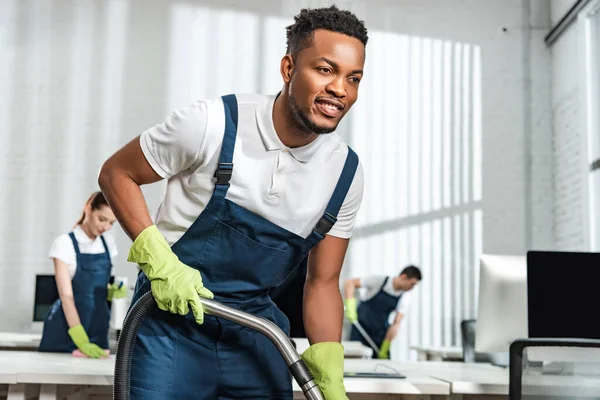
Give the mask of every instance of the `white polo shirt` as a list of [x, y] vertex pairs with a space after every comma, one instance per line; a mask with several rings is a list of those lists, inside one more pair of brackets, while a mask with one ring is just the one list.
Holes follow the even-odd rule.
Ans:
[[[68, 267], [71, 278], [74, 277], [77, 267], [76, 253], [72, 241], [68, 234], [63, 234], [55, 239], [51, 246], [49, 253], [49, 259], [56, 258], [66, 263]], [[73, 230], [74, 235], [79, 247], [81, 254], [97, 254], [104, 253], [105, 249], [99, 236], [94, 239], [89, 238], [80, 226], [76, 226]], [[114, 238], [108, 233], [104, 233], [104, 237], [112, 259], [118, 254], [116, 244]], [[54, 274], [54, 266], [53, 271]]]
[[[308, 145], [297, 148], [288, 148], [280, 140], [275, 130], [272, 118], [275, 95], [238, 94], [238, 128], [233, 159], [233, 173], [227, 199], [302, 237], [307, 237], [324, 212], [337, 183], [346, 159], [347, 147], [341, 137], [335, 133], [321, 135]], [[171, 245], [180, 238], [205, 208], [212, 195], [214, 184], [213, 176], [218, 164], [225, 126], [224, 107], [221, 98], [198, 101], [174, 113], [162, 123], [142, 133], [140, 141], [143, 153], [156, 173], [168, 180], [166, 193], [153, 218], [156, 225]], [[338, 214], [338, 220], [328, 234], [342, 238], [350, 238], [363, 194], [363, 174], [360, 162], [349, 191]]]
[[[410, 304], [412, 293], [411, 291], [394, 290], [392, 281], [395, 276], [389, 276], [388, 279], [383, 288], [384, 292], [396, 297], [402, 295], [396, 306], [395, 311], [404, 315], [407, 314]], [[364, 302], [374, 297], [380, 290], [386, 277], [381, 275], [367, 276], [369, 277], [360, 278], [360, 287], [367, 289], [366, 290], [366, 294], [360, 299]]]

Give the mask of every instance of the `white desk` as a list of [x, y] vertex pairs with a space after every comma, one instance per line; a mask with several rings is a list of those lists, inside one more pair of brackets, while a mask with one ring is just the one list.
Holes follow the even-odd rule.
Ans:
[[[414, 372], [425, 374], [432, 378], [446, 382], [450, 385], [450, 391], [454, 397], [459, 396], [472, 399], [485, 398], [496, 399], [507, 398], [509, 391], [509, 369], [482, 363], [440, 362], [431, 361], [427, 362], [397, 363], [386, 361], [368, 361], [374, 366], [377, 362], [396, 369], [400, 372], [406, 374]], [[554, 396], [572, 397], [575, 389], [579, 397], [600, 398], [600, 377], [564, 376], [535, 374], [531, 373], [524, 376], [522, 384], [524, 394], [544, 398], [550, 398]], [[362, 364], [362, 368], [366, 368], [366, 359]]]
[[17, 374], [13, 370], [9, 363], [0, 362], [0, 398], [7, 398], [9, 391], [9, 385], [14, 386], [17, 382]]
[[417, 351], [418, 360], [423, 361], [462, 361], [463, 356], [462, 351], [462, 347], [456, 346], [410, 346], [411, 349]]
[[[39, 394], [40, 399], [47, 400], [61, 398], [65, 390], [78, 390], [82, 398], [94, 393], [94, 399], [111, 399], [111, 388], [113, 383], [114, 363], [114, 355], [107, 359], [97, 360], [75, 358], [67, 354], [28, 352], [0, 351], [0, 362], [11, 374], [9, 399], [24, 399], [31, 395], [35, 396]], [[397, 398], [401, 394], [403, 399], [435, 400], [448, 397], [450, 393], [450, 384], [416, 371], [405, 372], [406, 379], [381, 379], [345, 378], [345, 386], [350, 400], [385, 399]], [[370, 365], [363, 367], [360, 362], [369, 360], [347, 359], [345, 369], [351, 372], [371, 371]], [[294, 381], [294, 398], [302, 399], [303, 395]], [[98, 391], [90, 390], [90, 384], [92, 389], [97, 387]], [[97, 396], [99, 392], [104, 394]]]
[[424, 363], [415, 363], [404, 367], [410, 370], [422, 371], [429, 370], [428, 375], [435, 378], [446, 382], [451, 385], [451, 393], [459, 395], [484, 395], [488, 396], [495, 395], [508, 396], [509, 386], [509, 373], [508, 369], [493, 366], [490, 364], [479, 363], [443, 362], [426, 362]]
[[[5, 332], [0, 332], [0, 351], [5, 351], [9, 350], [16, 351], [37, 351], [42, 337], [42, 333], [27, 333]], [[109, 346], [112, 352], [116, 351], [117, 343], [114, 330], [109, 330]]]
[[38, 347], [41, 340], [41, 333], [22, 333], [4, 332], [0, 332], [0, 349], [5, 350], [36, 350]]
[[591, 399], [596, 399], [600, 398], [600, 377], [565, 376], [533, 374], [527, 374], [522, 381], [522, 392], [529, 396], [538, 396], [541, 398], [547, 398], [553, 396], [560, 396], [567, 398], [581, 397]]
[[[445, 363], [449, 365], [441, 365], [437, 363], [429, 366], [421, 364], [405, 365], [406, 370], [422, 371], [426, 369], [430, 370], [428, 375], [439, 380], [445, 381], [451, 385], [451, 394], [471, 398], [507, 398], [509, 391], [509, 368], [496, 367], [489, 364], [473, 363], [469, 364], [457, 363]], [[560, 396], [571, 398], [577, 393], [577, 397], [594, 398], [600, 398], [600, 377], [564, 376], [535, 374], [531, 373], [523, 377], [522, 390], [525, 395], [534, 396], [544, 399]]]
[[478, 363], [446, 362], [437, 361], [415, 362], [404, 362], [400, 363], [387, 360], [346, 360], [345, 366], [349, 371], [354, 363], [359, 362], [358, 368], [378, 372], [393, 369], [407, 376], [414, 374], [421, 374], [437, 380], [445, 382], [450, 385], [450, 391], [453, 399], [457, 399], [461, 396], [465, 396], [470, 399], [482, 399], [507, 398], [509, 389], [509, 378], [508, 369], [494, 366], [490, 364]]

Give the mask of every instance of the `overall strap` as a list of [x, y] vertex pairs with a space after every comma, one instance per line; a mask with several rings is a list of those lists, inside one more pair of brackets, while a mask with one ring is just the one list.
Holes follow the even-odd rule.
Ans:
[[348, 191], [353, 181], [358, 164], [358, 156], [348, 145], [348, 152], [344, 166], [334, 191], [326, 208], [325, 212], [316, 225], [313, 230], [313, 234], [317, 236], [320, 239], [324, 238], [325, 236], [337, 221], [337, 216], [342, 205], [346, 197]]
[[76, 255], [77, 256], [81, 255], [78, 244], [73, 232], [71, 232], [70, 231], [69, 236], [73, 244]]
[[100, 235], [101, 240], [105, 251], [105, 254], [108, 260], [109, 265], [113, 266], [112, 265], [112, 263], [110, 253], [105, 239], [104, 236]]
[[390, 277], [385, 276], [387, 277], [384, 279], [383, 283], [380, 288], [379, 291], [380, 292], [382, 292], [389, 278]]
[[229, 182], [231, 178], [233, 170], [233, 157], [237, 132], [238, 118], [238, 105], [236, 96], [233, 94], [222, 96], [224, 108], [225, 124], [224, 136], [220, 154], [218, 167], [214, 175], [216, 179], [214, 191], [214, 196], [224, 198], [229, 187]]

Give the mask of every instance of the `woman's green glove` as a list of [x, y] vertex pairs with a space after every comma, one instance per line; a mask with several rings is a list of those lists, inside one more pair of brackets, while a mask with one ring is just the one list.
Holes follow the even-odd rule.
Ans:
[[343, 381], [344, 360], [343, 347], [339, 342], [321, 342], [311, 346], [302, 354], [302, 358], [314, 378], [316, 383], [323, 393], [325, 400], [348, 400]]
[[203, 324], [204, 312], [199, 296], [211, 299], [214, 297], [213, 293], [204, 287], [201, 276], [199, 271], [182, 263], [178, 258], [155, 225], [151, 225], [142, 231], [135, 240], [129, 252], [128, 261], [137, 263], [151, 282], [151, 290], [159, 308], [165, 311], [169, 311], [174, 314], [187, 315], [191, 309], [198, 324]]
[[69, 329], [68, 332], [69, 335], [77, 347], [82, 353], [91, 358], [99, 358], [107, 355], [104, 350], [95, 344], [90, 342], [89, 338], [83, 326], [80, 324]]
[[125, 297], [127, 293], [127, 289], [122, 283], [118, 285], [114, 283], [109, 286], [108, 290], [107, 299], [108, 301], [112, 301], [114, 299], [118, 299], [123, 298]]

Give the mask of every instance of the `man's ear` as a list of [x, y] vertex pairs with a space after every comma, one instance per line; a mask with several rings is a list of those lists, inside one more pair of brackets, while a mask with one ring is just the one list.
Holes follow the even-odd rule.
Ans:
[[290, 54], [286, 54], [282, 59], [280, 65], [280, 72], [283, 80], [286, 84], [290, 82], [294, 71], [295, 64], [293, 58]]

